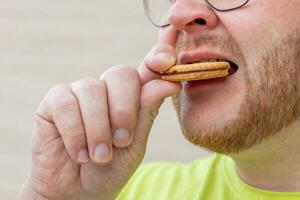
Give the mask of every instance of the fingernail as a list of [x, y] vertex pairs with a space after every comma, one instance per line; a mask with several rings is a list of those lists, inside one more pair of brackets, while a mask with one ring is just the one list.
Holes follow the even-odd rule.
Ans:
[[119, 147], [126, 147], [130, 144], [131, 140], [131, 135], [128, 129], [123, 128], [119, 128], [121, 129], [118, 129], [114, 132], [113, 139], [114, 144], [118, 146]]
[[99, 144], [95, 149], [94, 156], [94, 160], [95, 158], [96, 162], [105, 163], [109, 161], [110, 159], [110, 149], [107, 144], [103, 143]]
[[159, 53], [155, 55], [155, 59], [159, 60], [165, 64], [163, 65], [170, 66], [174, 65], [176, 61], [174, 57], [174, 56], [171, 55], [166, 53]]
[[79, 152], [77, 158], [78, 162], [83, 163], [85, 163], [89, 161], [89, 157], [88, 152], [85, 148], [82, 148]]

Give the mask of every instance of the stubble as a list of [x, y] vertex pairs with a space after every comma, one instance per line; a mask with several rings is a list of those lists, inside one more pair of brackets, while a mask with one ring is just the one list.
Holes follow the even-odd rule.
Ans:
[[[180, 95], [173, 96], [173, 103], [177, 112], [183, 134], [188, 140], [194, 144], [205, 148], [211, 151], [227, 154], [238, 153], [251, 147], [274, 135], [300, 117], [300, 38], [297, 34], [278, 41], [262, 55], [257, 60], [254, 67], [255, 71], [247, 70], [244, 71], [249, 73], [244, 75], [247, 87], [246, 95], [241, 103], [239, 109], [238, 118], [228, 121], [222, 125], [216, 124], [213, 126], [208, 127], [200, 122], [196, 125], [189, 125], [188, 127], [182, 118], [180, 109], [181, 106]], [[207, 40], [200, 39], [206, 41], [211, 46], [223, 43], [222, 48], [228, 51], [236, 51], [236, 46], [232, 46], [229, 40], [218, 38], [206, 38]]]

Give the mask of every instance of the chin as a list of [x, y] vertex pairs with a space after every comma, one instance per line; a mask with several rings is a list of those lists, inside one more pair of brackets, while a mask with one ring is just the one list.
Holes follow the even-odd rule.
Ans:
[[[191, 143], [205, 148], [211, 151], [222, 153], [230, 153], [242, 150], [238, 144], [245, 143], [235, 136], [244, 130], [240, 127], [244, 125], [243, 121], [247, 107], [245, 110], [247, 95], [246, 97], [247, 91], [246, 84], [242, 84], [242, 79], [238, 80], [238, 76], [233, 76], [226, 79], [209, 81], [204, 83], [201, 82], [189, 84], [191, 83], [185, 83], [182, 91], [178, 95], [173, 97], [173, 102], [175, 106], [180, 123], [183, 134]], [[243, 144], [244, 147], [249, 146]], [[230, 141], [235, 140], [234, 143]], [[244, 122], [247, 123], [248, 119]], [[227, 145], [233, 145], [230, 147]]]
[[180, 110], [179, 112], [179, 116], [182, 126], [187, 127], [191, 127], [188, 129], [204, 130], [217, 129], [221, 129], [225, 126], [230, 122], [237, 121], [241, 117], [240, 113], [242, 110], [242, 105], [244, 104], [246, 97], [247, 89], [243, 83], [242, 78], [239, 78], [238, 73], [225, 79], [213, 80], [204, 83], [200, 81], [197, 83], [184, 83], [183, 89], [179, 95], [178, 101]]

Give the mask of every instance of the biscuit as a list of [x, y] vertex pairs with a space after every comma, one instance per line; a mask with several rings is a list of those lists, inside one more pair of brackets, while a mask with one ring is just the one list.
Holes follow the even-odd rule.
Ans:
[[161, 79], [169, 81], [186, 81], [201, 80], [217, 78], [226, 77], [224, 76], [230, 75], [228, 71], [230, 67], [230, 63], [221, 61], [223, 62], [210, 62], [196, 63], [184, 65], [176, 65], [172, 67], [168, 70], [162, 73], [161, 72], [162, 76]]

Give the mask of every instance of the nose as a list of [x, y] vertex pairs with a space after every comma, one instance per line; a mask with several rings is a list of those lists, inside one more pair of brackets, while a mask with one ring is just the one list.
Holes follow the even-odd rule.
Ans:
[[195, 30], [195, 28], [198, 32], [200, 30], [213, 29], [217, 26], [218, 20], [218, 18], [215, 13], [212, 9], [205, 1], [201, 0], [177, 0], [173, 5], [170, 11], [168, 16], [169, 22], [175, 29], [181, 30], [186, 32], [190, 32]]

